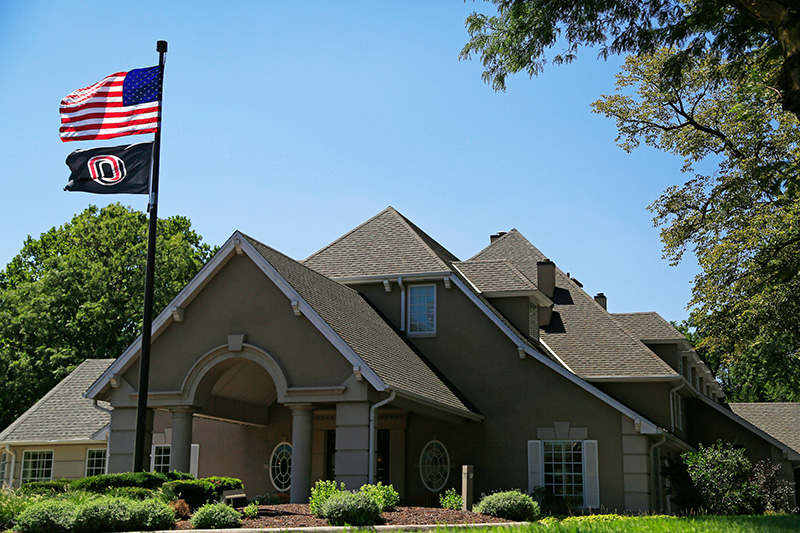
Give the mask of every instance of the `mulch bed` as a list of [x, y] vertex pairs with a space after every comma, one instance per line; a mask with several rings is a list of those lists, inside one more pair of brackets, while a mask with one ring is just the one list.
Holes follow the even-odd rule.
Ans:
[[[480, 524], [509, 522], [507, 520], [466, 511], [458, 511], [439, 508], [417, 507], [399, 507], [394, 511], [385, 512], [382, 516], [383, 520], [382, 525], [403, 525], [456, 524]], [[316, 517], [310, 514], [308, 504], [281, 504], [279, 505], [263, 505], [259, 507], [259, 514], [257, 518], [242, 520], [242, 527], [252, 529], [279, 528], [320, 527], [328, 526], [327, 521]], [[179, 521], [175, 529], [191, 529], [191, 524], [187, 521]]]

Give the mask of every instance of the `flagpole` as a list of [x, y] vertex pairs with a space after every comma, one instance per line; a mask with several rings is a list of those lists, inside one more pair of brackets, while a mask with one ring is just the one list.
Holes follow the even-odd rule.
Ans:
[[168, 46], [166, 41], [158, 40], [156, 50], [159, 54], [159, 64], [158, 125], [154, 138], [151, 188], [148, 206], [149, 216], [148, 243], [146, 269], [140, 364], [133, 468], [134, 472], [147, 470], [147, 466], [143, 464], [145, 455], [145, 439], [147, 428], [147, 401], [149, 389], [149, 376], [153, 303], [155, 259], [157, 226], [157, 213], [159, 174], [163, 80], [165, 58]]

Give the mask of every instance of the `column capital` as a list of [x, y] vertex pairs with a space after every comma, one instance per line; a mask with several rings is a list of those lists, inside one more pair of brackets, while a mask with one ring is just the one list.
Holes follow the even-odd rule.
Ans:
[[293, 415], [297, 415], [312, 414], [316, 408], [315, 404], [309, 403], [287, 403], [286, 406], [291, 410]]
[[180, 417], [191, 416], [200, 409], [190, 406], [180, 406], [178, 407], [172, 407], [168, 409], [173, 417]]

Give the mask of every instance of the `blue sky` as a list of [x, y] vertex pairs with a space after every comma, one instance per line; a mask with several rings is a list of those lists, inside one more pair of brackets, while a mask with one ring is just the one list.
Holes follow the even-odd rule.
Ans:
[[680, 159], [645, 148], [628, 155], [614, 145], [616, 130], [612, 120], [591, 113], [590, 102], [611, 91], [621, 58], [602, 61], [589, 49], [571, 66], [550, 66], [535, 80], [520, 74], [509, 80], [507, 93], [496, 93], [482, 81], [480, 60], [458, 61], [458, 53], [468, 38], [463, 22], [470, 11], [491, 9], [490, 4], [454, 1], [150, 2], [5, 2], [0, 9], [0, 91], [4, 127], [0, 131], [4, 207], [0, 212], [0, 265], [8, 264], [27, 238], [64, 223], [91, 204], [100, 205], [118, 201], [144, 211], [147, 197], [63, 192], [69, 172], [63, 160], [72, 150], [150, 140], [152, 135], [129, 136], [106, 141], [61, 142], [58, 135], [60, 98], [111, 73], [157, 64], [156, 40], [169, 41], [165, 78], [159, 216], [185, 215], [208, 244], [222, 244], [237, 228], [295, 258], [301, 260], [391, 204], [461, 259], [469, 258], [488, 244], [490, 234], [516, 228], [562, 268], [581, 281], [588, 293], [606, 292], [610, 312], [656, 311], [671, 321], [685, 318], [693, 278], [699, 270], [690, 256], [677, 268], [662, 260], [661, 244], [646, 207], [668, 186], [683, 182]]

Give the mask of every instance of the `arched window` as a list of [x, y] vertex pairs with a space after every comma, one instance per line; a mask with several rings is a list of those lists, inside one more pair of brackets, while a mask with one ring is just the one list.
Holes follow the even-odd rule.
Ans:
[[426, 444], [421, 453], [420, 458], [420, 473], [421, 479], [426, 488], [433, 492], [437, 492], [441, 490], [446, 483], [449, 476], [450, 466], [450, 462], [448, 453], [444, 445], [437, 440], [432, 440]]
[[292, 452], [292, 446], [286, 442], [282, 442], [276, 446], [272, 453], [270, 461], [270, 472], [271, 480], [276, 489], [281, 492], [285, 492], [289, 490], [291, 486]]

